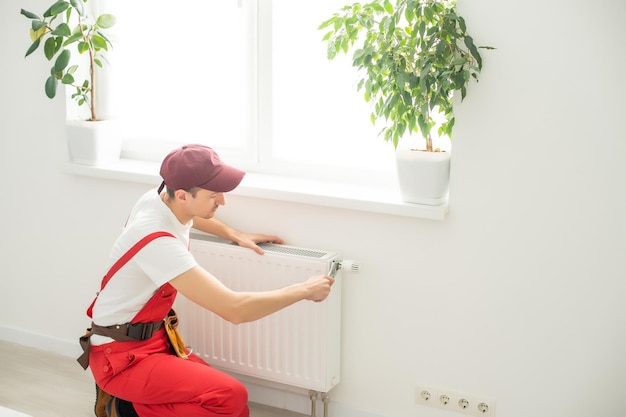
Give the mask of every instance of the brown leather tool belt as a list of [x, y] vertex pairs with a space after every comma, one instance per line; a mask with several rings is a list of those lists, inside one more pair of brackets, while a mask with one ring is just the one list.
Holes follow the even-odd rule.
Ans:
[[109, 326], [100, 326], [93, 323], [91, 328], [87, 329], [86, 334], [81, 337], [79, 341], [82, 348], [83, 352], [77, 360], [85, 370], [89, 365], [89, 359], [90, 343], [89, 339], [92, 334], [96, 334], [109, 337], [119, 342], [130, 341], [147, 340], [163, 326], [164, 321], [155, 322], [117, 325]]
[[[77, 360], [85, 370], [89, 366], [90, 336], [96, 334], [109, 337], [119, 342], [132, 341], [140, 341], [149, 339], [160, 329], [164, 326], [165, 319], [157, 322], [141, 323], [132, 324], [130, 323], [108, 326], [99, 326], [92, 322], [91, 327], [87, 329], [86, 334], [80, 337], [79, 341], [83, 351], [82, 355]], [[172, 308], [166, 318], [171, 326], [175, 329], [178, 323], [177, 316]]]
[[117, 341], [138, 341], [147, 340], [163, 326], [163, 321], [157, 321], [159, 322], [139, 323], [132, 324], [130, 323], [108, 326], [100, 326], [93, 323], [92, 322], [91, 333], [109, 337]]

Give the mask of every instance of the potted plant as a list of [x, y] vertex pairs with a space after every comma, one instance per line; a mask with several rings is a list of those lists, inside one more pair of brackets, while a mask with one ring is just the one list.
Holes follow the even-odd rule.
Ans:
[[[493, 48], [476, 46], [471, 36], [467, 33], [465, 20], [458, 14], [455, 0], [394, 0], [374, 0], [366, 4], [356, 3], [344, 7], [318, 27], [327, 31], [322, 39], [328, 44], [327, 55], [329, 60], [354, 48], [351, 64], [359, 70], [360, 78], [356, 88], [364, 93], [365, 101], [374, 103], [370, 121], [386, 123], [380, 133], [386, 141], [391, 141], [396, 149], [400, 187], [404, 201], [426, 204], [440, 204], [447, 200], [450, 154], [433, 146], [434, 133], [451, 137], [455, 120], [453, 110], [454, 92], [461, 91], [461, 101], [466, 97], [468, 83], [477, 79], [483, 63], [478, 48]], [[424, 149], [410, 148], [401, 150], [398, 146], [401, 138], [416, 132], [421, 132], [425, 144]], [[417, 165], [417, 173], [411, 170]], [[426, 161], [416, 165], [415, 161]]]
[[[95, 20], [90, 17], [85, 5], [88, 0], [59, 0], [54, 3], [40, 16], [34, 13], [21, 9], [21, 14], [31, 20], [30, 34], [32, 42], [25, 55], [27, 57], [37, 50], [43, 43], [43, 53], [48, 61], [55, 61], [45, 82], [45, 94], [51, 99], [55, 97], [59, 83], [75, 89], [71, 97], [80, 106], [86, 105], [89, 109], [88, 121], [68, 121], [68, 143], [71, 157], [74, 162], [92, 165], [118, 158], [121, 147], [121, 138], [114, 134], [115, 130], [110, 123], [104, 123], [97, 115], [97, 67], [103, 68], [104, 53], [113, 45], [104, 32], [116, 23], [116, 18], [110, 14], [101, 14]], [[69, 48], [74, 46], [80, 55], [86, 54], [87, 59], [75, 61]], [[75, 80], [77, 76], [86, 77], [82, 82]]]

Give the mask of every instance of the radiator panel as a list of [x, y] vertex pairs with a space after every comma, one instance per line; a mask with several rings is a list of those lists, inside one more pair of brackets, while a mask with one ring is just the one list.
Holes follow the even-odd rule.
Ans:
[[[227, 322], [218, 316], [192, 303], [181, 295], [177, 299], [175, 307], [180, 318], [180, 331], [185, 343], [193, 348], [194, 352], [214, 367], [229, 372], [253, 377], [257, 380], [287, 385], [293, 387], [322, 392], [329, 392], [340, 380], [341, 277], [338, 273], [330, 296], [322, 303], [302, 301], [255, 322], [236, 325]], [[280, 245], [264, 245], [265, 255], [261, 256], [248, 249], [242, 248], [205, 235], [192, 235], [190, 249], [200, 265], [217, 277], [227, 286], [237, 291], [261, 291], [279, 288], [303, 281], [312, 275], [327, 274], [333, 262], [339, 262], [339, 254]]]

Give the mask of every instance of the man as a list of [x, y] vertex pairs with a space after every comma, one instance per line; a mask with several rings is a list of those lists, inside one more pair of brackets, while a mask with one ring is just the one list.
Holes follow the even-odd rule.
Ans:
[[[235, 292], [225, 286], [209, 272], [199, 266], [188, 250], [190, 230], [192, 226], [228, 239], [262, 253], [256, 243], [263, 241], [283, 242], [275, 236], [242, 233], [212, 218], [218, 207], [225, 204], [225, 193], [234, 189], [242, 180], [244, 172], [223, 163], [213, 149], [200, 145], [186, 145], [171, 152], [163, 161], [160, 172], [164, 181], [157, 191], [153, 190], [143, 195], [133, 208], [123, 231], [112, 248], [109, 264], [117, 268], [100, 292], [90, 310], [93, 320], [92, 331], [83, 338], [88, 353], [89, 363], [97, 385], [96, 414], [112, 417], [230, 416], [245, 417], [249, 415], [246, 389], [239, 381], [211, 367], [191, 353], [186, 359], [175, 355], [162, 323], [167, 316], [178, 291], [194, 302], [235, 324], [257, 320], [302, 300], [323, 301], [328, 295], [334, 280], [331, 276], [314, 276], [301, 283], [265, 292]], [[140, 241], [146, 244], [133, 254], [129, 250]], [[144, 239], [155, 232], [166, 232], [145, 243]], [[126, 262], [121, 266], [113, 264], [120, 259]]]

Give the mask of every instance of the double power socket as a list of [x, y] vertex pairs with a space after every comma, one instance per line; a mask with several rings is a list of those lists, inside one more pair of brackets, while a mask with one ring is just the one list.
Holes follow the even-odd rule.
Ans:
[[417, 404], [423, 405], [473, 416], [495, 417], [495, 400], [491, 398], [474, 395], [444, 388], [424, 385], [417, 385], [415, 389], [415, 399]]

